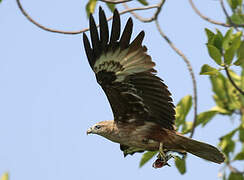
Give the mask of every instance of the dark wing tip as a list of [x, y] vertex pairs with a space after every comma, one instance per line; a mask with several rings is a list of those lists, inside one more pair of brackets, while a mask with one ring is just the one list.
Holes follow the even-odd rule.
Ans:
[[117, 42], [120, 36], [120, 32], [121, 26], [120, 17], [119, 13], [117, 9], [114, 10], [113, 18], [112, 29], [111, 31], [110, 44], [112, 47]]
[[90, 43], [86, 34], [84, 32], [83, 35], [83, 41], [85, 50], [88, 60], [89, 63], [92, 68], [94, 63], [93, 60], [94, 62], [93, 52], [92, 47], [91, 49]]
[[102, 49], [105, 48], [108, 42], [109, 34], [108, 25], [106, 17], [104, 11], [101, 7], [100, 5], [99, 10], [99, 15], [100, 31], [100, 40], [102, 47], [101, 47]]
[[133, 51], [137, 49], [142, 46], [142, 42], [145, 36], [145, 32], [143, 31], [141, 31], [133, 41], [130, 45], [130, 51]]
[[132, 32], [133, 26], [133, 21], [131, 17], [130, 17], [127, 22], [122, 35], [120, 41], [120, 46], [121, 50], [126, 49], [129, 45], [130, 40]]
[[96, 57], [98, 56], [100, 51], [99, 50], [99, 45], [100, 47], [98, 32], [96, 24], [92, 14], [91, 14], [89, 19], [90, 29], [91, 40], [93, 49], [96, 56]]

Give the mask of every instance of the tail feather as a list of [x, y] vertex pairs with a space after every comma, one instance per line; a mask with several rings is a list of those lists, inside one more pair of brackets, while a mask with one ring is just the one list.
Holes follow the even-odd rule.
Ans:
[[178, 143], [176, 144], [180, 144], [180, 148], [190, 153], [206, 160], [211, 161], [216, 163], [220, 163], [224, 162], [225, 158], [223, 154], [215, 147], [211, 145], [201, 142], [197, 141], [179, 134], [177, 134], [177, 139]]

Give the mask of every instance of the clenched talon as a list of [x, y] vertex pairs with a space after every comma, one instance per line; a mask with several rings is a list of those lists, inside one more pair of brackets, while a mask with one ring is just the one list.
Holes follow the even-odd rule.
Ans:
[[165, 156], [164, 158], [160, 157], [160, 153], [158, 156], [158, 159], [154, 162], [152, 166], [155, 168], [161, 168], [166, 165], [170, 167], [172, 167], [168, 164], [168, 160], [172, 158], [173, 156], [170, 154]]
[[161, 159], [157, 159], [153, 164], [152, 166], [155, 168], [161, 168], [166, 165], [170, 167], [171, 166], [167, 163], [168, 162]]

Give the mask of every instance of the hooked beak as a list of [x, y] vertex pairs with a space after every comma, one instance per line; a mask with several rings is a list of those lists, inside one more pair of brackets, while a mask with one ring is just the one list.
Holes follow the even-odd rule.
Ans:
[[87, 135], [92, 133], [92, 129], [90, 128], [89, 128], [86, 133]]

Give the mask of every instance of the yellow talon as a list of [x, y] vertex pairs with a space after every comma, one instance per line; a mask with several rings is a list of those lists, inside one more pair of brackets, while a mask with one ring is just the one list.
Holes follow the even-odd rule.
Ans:
[[166, 156], [163, 150], [163, 144], [164, 143], [160, 142], [159, 149], [159, 153], [157, 157], [163, 161], [164, 162], [168, 161], [166, 160]]

